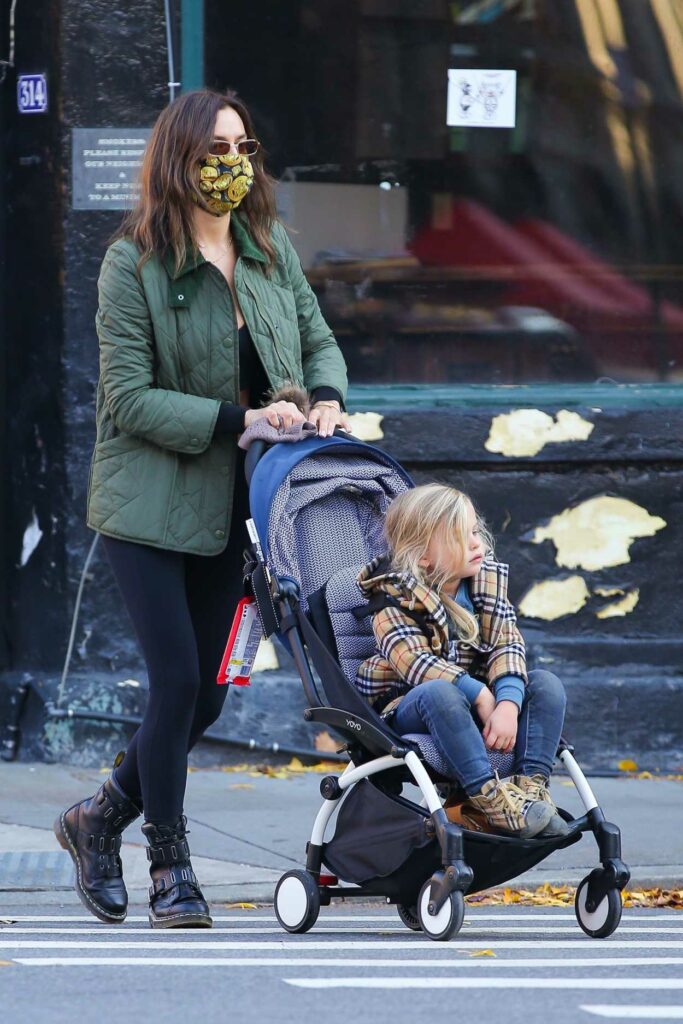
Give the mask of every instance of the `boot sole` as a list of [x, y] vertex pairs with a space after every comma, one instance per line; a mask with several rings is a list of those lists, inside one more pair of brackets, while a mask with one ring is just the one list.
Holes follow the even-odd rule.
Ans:
[[108, 924], [119, 924], [124, 922], [127, 915], [127, 910], [120, 914], [113, 914], [103, 909], [90, 895], [84, 888], [82, 882], [82, 865], [78, 851], [68, 831], [64, 815], [64, 813], [54, 821], [53, 829], [57, 840], [61, 847], [69, 853], [76, 869], [76, 879], [75, 890], [81, 902], [85, 908], [103, 923]]
[[149, 915], [149, 923], [151, 928], [156, 929], [187, 928], [212, 928], [213, 922], [211, 917], [207, 915], [197, 914], [180, 914], [167, 918], [158, 918], [150, 908]]

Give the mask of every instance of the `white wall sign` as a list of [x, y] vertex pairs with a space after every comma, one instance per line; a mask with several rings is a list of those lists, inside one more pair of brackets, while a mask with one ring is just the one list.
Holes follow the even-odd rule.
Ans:
[[516, 70], [448, 69], [447, 126], [510, 128], [515, 127], [516, 97]]
[[79, 210], [128, 210], [136, 201], [139, 194], [138, 177], [146, 144], [151, 133], [151, 128], [114, 127], [110, 128], [72, 128], [72, 208]]

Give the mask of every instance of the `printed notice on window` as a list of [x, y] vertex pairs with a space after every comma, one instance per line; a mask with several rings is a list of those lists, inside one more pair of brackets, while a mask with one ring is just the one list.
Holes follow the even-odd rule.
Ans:
[[144, 151], [151, 132], [151, 128], [75, 128], [72, 133], [72, 208], [80, 210], [125, 210], [134, 205], [139, 195], [138, 179]]
[[515, 124], [516, 104], [516, 70], [492, 70], [448, 69], [447, 126], [468, 127], [513, 128]]

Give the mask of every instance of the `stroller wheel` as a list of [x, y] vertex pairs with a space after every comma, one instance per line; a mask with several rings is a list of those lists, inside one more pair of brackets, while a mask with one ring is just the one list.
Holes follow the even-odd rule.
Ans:
[[431, 896], [431, 878], [423, 886], [419, 896], [417, 909], [420, 925], [427, 936], [436, 941], [447, 941], [459, 932], [463, 922], [465, 909], [463, 892], [457, 891], [451, 892], [448, 898], [436, 915], [430, 914], [428, 909]]
[[309, 872], [302, 870], [292, 870], [282, 876], [277, 885], [274, 898], [274, 909], [279, 922], [286, 931], [293, 933], [305, 933], [316, 923], [320, 909], [320, 895], [317, 883]]
[[583, 879], [578, 888], [575, 897], [575, 911], [578, 922], [583, 931], [592, 938], [606, 938], [614, 932], [620, 923], [622, 912], [622, 901], [620, 891], [616, 888], [608, 890], [606, 894], [597, 906], [594, 911], [589, 912], [586, 906], [589, 878]]
[[418, 931], [422, 930], [417, 911], [417, 907], [413, 905], [397, 904], [397, 908], [398, 914], [402, 922], [411, 930]]

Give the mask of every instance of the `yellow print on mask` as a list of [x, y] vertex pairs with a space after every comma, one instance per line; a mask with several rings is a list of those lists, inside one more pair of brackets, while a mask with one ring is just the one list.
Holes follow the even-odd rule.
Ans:
[[229, 154], [224, 157], [207, 156], [199, 166], [199, 178], [198, 182], [199, 192], [203, 194], [200, 201], [198, 193], [192, 197], [214, 215], [221, 216], [238, 206], [253, 187], [254, 181], [254, 169], [248, 158], [239, 154]]

